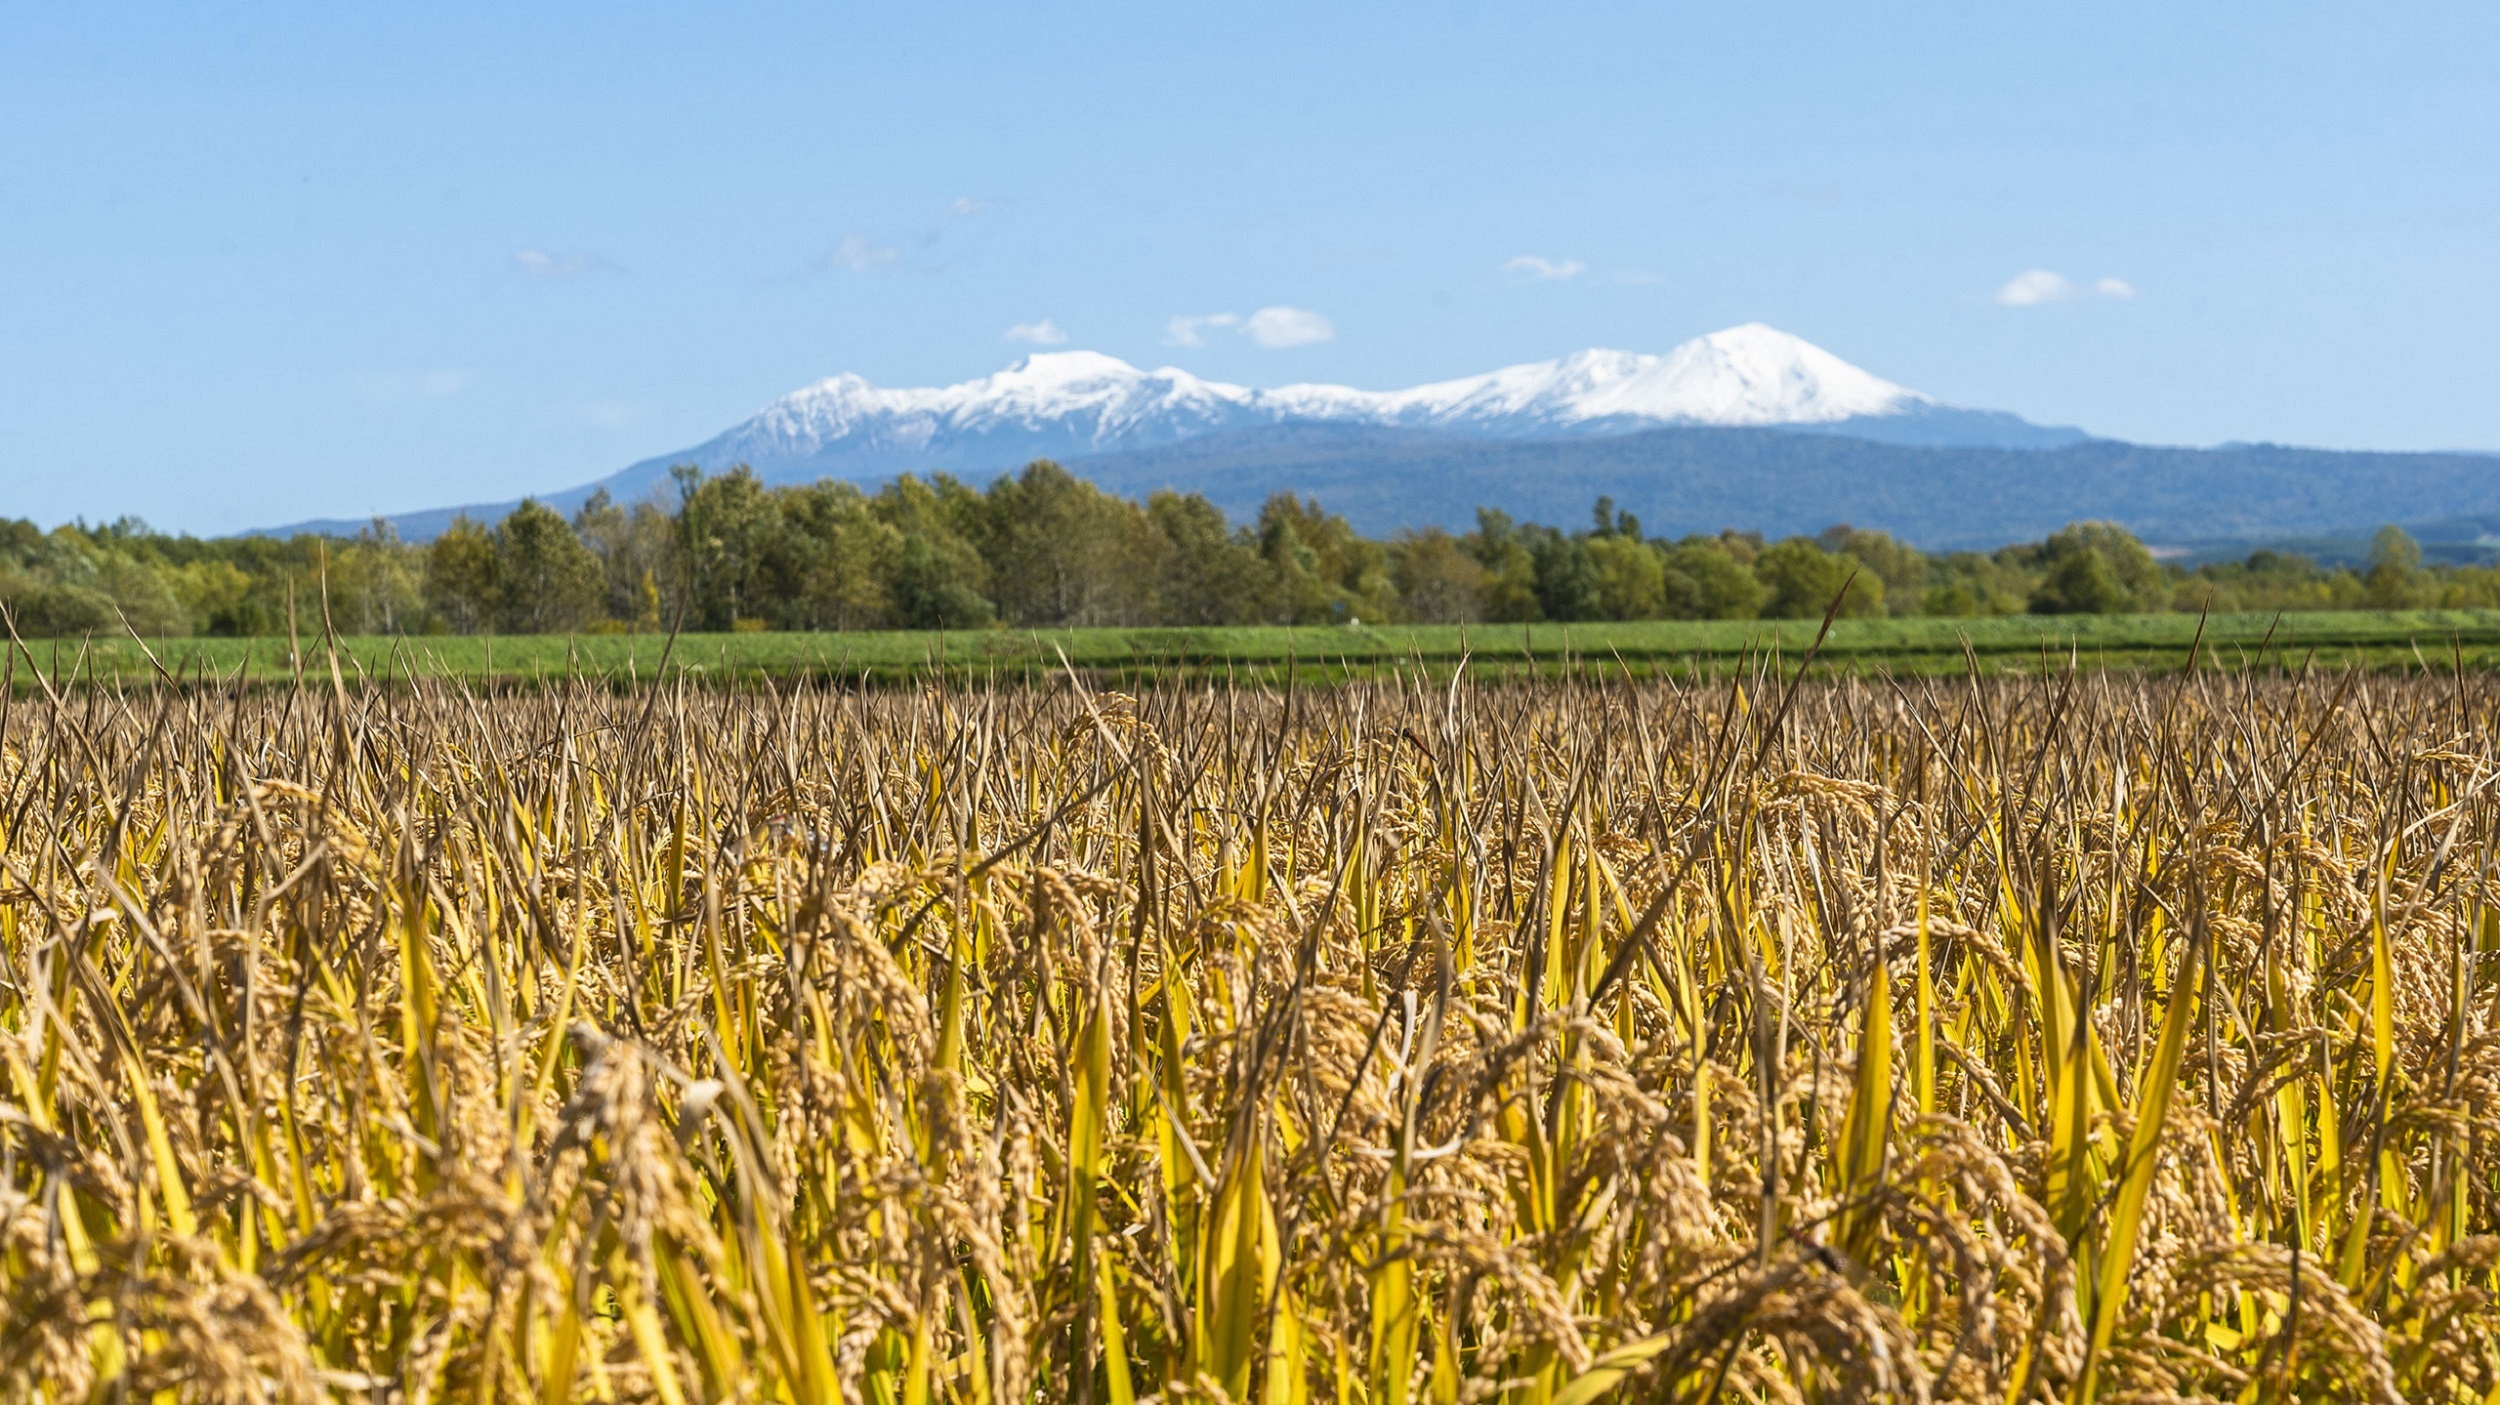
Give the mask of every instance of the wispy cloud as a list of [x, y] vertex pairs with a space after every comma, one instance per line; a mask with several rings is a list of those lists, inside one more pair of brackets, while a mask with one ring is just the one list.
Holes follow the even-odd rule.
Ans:
[[1228, 312], [1214, 314], [1174, 316], [1167, 321], [1165, 342], [1170, 345], [1184, 347], [1199, 347], [1205, 345], [1206, 332], [1211, 329], [1238, 327], [1241, 321], [1238, 315]]
[[1037, 321], [1013, 325], [1002, 335], [1002, 340], [1025, 343], [1038, 346], [1054, 346], [1064, 344], [1069, 336], [1051, 319], [1045, 318]]
[[1220, 329], [1236, 330], [1254, 344], [1270, 351], [1333, 341], [1336, 331], [1328, 318], [1315, 311], [1284, 305], [1273, 305], [1259, 309], [1246, 317], [1230, 312], [1175, 316], [1167, 320], [1165, 342], [1171, 346], [1198, 347], [1206, 345], [1209, 332]]
[[513, 255], [513, 265], [517, 271], [528, 277], [552, 281], [570, 280], [591, 273], [611, 270], [614, 266], [598, 255], [578, 250], [562, 252], [527, 247]]
[[953, 198], [923, 227], [895, 237], [858, 231], [848, 233], [834, 250], [808, 266], [810, 272], [832, 271], [935, 274], [945, 271], [948, 262], [939, 255], [941, 244], [961, 238], [953, 232], [957, 225], [997, 211], [997, 203], [967, 195]]
[[1507, 260], [1502, 266], [1503, 272], [1519, 279], [1537, 282], [1570, 280], [1588, 271], [1586, 264], [1578, 259], [1554, 259], [1532, 254], [1523, 254]]
[[369, 408], [384, 409], [444, 400], [459, 393], [475, 381], [474, 373], [456, 368], [423, 371], [371, 373], [357, 378], [355, 386], [357, 397]]
[[2076, 294], [2073, 284], [2063, 276], [2047, 269], [2031, 269], [2015, 276], [1999, 287], [1994, 298], [2001, 305], [2009, 307], [2026, 307], [2069, 300]]
[[1282, 305], [1260, 308], [1243, 322], [1242, 330], [1254, 344], [1266, 349], [1284, 349], [1332, 341], [1335, 335], [1333, 324], [1324, 316], [1314, 311]]
[[854, 233], [844, 237], [838, 246], [822, 260], [822, 266], [828, 269], [844, 269], [855, 272], [868, 272], [892, 268], [900, 262], [901, 252], [891, 245], [877, 243], [864, 234]]
[[1993, 299], [2002, 306], [2019, 308], [2071, 301], [2088, 296], [2117, 300], [2131, 300], [2137, 296], [2137, 290], [2131, 283], [2116, 277], [2102, 277], [2085, 288], [2052, 270], [2034, 268], [2014, 276], [1996, 290]]

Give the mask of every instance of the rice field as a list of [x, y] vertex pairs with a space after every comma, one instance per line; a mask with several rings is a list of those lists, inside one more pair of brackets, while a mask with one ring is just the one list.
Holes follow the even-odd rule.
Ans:
[[2488, 906], [2499, 817], [2494, 678], [2320, 671], [1795, 682], [1762, 664], [1724, 681], [1380, 679], [1324, 688], [1027, 686], [550, 688], [498, 697], [426, 680], [364, 690], [323, 666], [285, 687], [0, 690], [0, 1396], [39, 1400], [1262, 1402], [2485, 1400], [2500, 1398], [2500, 924]]

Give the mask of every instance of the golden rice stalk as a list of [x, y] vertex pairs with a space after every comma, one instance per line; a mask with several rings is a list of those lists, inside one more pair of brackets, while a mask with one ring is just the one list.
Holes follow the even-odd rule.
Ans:
[[357, 689], [42, 691], [0, 722], [0, 1399], [1083, 1402], [2079, 1401], [2500, 1400], [2499, 684], [2480, 676], [2064, 675], [1909, 685], [1803, 680], [1767, 659], [1736, 683], [1681, 686], [1597, 673], [1491, 686], [1418, 677], [1314, 688], [917, 688], [545, 688], [483, 697], [418, 678]]

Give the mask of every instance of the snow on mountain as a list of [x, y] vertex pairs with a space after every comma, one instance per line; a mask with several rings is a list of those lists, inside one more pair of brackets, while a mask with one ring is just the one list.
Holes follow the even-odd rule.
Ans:
[[1868, 373], [1802, 339], [1756, 322], [1690, 340], [1662, 356], [1599, 349], [1397, 392], [1367, 393], [1330, 386], [1289, 386], [1262, 397], [1289, 418], [1350, 419], [1417, 427], [1464, 428], [1513, 433], [1594, 427], [1622, 428], [1680, 423], [1731, 426], [1822, 424], [1857, 417], [1893, 415], [1938, 402]]
[[[977, 482], [1045, 456], [1067, 462], [1081, 475], [1105, 456], [1138, 457], [1222, 435], [1232, 460], [1275, 465], [1294, 460], [1296, 437], [1390, 434], [1531, 445], [1537, 441], [1586, 440], [1684, 426], [1822, 433], [1907, 445], [2049, 449], [2086, 440], [2082, 430], [2035, 425], [2010, 414], [1952, 406], [1877, 377], [1798, 337], [1757, 323], [1696, 337], [1659, 356], [1600, 348], [1402, 390], [1372, 391], [1322, 383], [1259, 389], [1200, 378], [1172, 366], [1147, 371], [1094, 351], [1034, 353], [993, 375], [942, 387], [888, 388], [845, 373], [797, 390], [703, 444], [638, 462], [601, 480], [545, 495], [541, 500], [567, 513], [600, 490], [623, 502], [666, 493], [674, 466], [692, 464], [712, 473], [747, 464], [768, 484], [840, 479], [871, 485], [905, 473], [951, 472]], [[412, 539], [427, 539], [461, 512], [494, 521], [512, 504], [477, 504], [401, 515], [392, 520]]]
[[994, 441], [1031, 435], [1079, 448], [1105, 450], [1169, 442], [1228, 427], [1306, 421], [1443, 429], [1501, 438], [1667, 424], [1810, 425], [1899, 414], [1935, 405], [1934, 400], [1874, 376], [1803, 340], [1757, 323], [1694, 338], [1662, 356], [1599, 349], [1399, 391], [1374, 392], [1320, 383], [1261, 390], [1201, 379], [1174, 367], [1145, 371], [1110, 356], [1084, 351], [1037, 353], [994, 375], [945, 387], [888, 390], [847, 374], [799, 390], [697, 451], [696, 458], [776, 463], [813, 457], [831, 448], [909, 454], [944, 453], [954, 440]]
[[862, 446], [927, 452], [948, 436], [988, 436], [1019, 431], [1077, 437], [1102, 445], [1159, 442], [1237, 423], [1258, 392], [1202, 380], [1174, 368], [1144, 372], [1116, 358], [1084, 350], [1035, 354], [994, 375], [945, 387], [892, 389], [878, 387], [853, 374], [838, 375], [785, 397], [705, 447], [748, 452], [750, 457], [775, 460], [804, 457], [846, 440]]

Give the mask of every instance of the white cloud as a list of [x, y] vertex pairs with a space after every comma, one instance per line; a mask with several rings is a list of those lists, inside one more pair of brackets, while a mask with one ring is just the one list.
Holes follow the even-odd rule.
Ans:
[[581, 251], [557, 252], [529, 247], [516, 253], [512, 261], [518, 271], [529, 277], [554, 281], [569, 280], [590, 273], [609, 269], [611, 265], [599, 256]]
[[1282, 305], [1261, 308], [1249, 316], [1243, 324], [1243, 331], [1256, 345], [1268, 349], [1283, 349], [1331, 341], [1334, 337], [1334, 328], [1328, 319], [1315, 311]]
[[965, 236], [957, 231], [970, 220], [975, 231], [1007, 207], [993, 201], [966, 195], [948, 201], [925, 226], [908, 232], [875, 234], [855, 231], [846, 235], [831, 252], [805, 266], [808, 273], [842, 270], [860, 273], [933, 276], [946, 272], [951, 262], [943, 252], [964, 242]]
[[1211, 329], [1236, 329], [1257, 346], [1267, 349], [1284, 349], [1332, 341], [1336, 333], [1330, 320], [1318, 312], [1285, 305], [1274, 305], [1257, 310], [1246, 318], [1231, 312], [1175, 316], [1166, 321], [1166, 344], [1183, 347], [1206, 346], [1207, 334]]
[[1015, 324], [1002, 335], [1002, 340], [1022, 342], [1038, 346], [1054, 346], [1064, 344], [1068, 339], [1067, 334], [1051, 319], [1045, 318], [1034, 322]]
[[2031, 269], [2009, 280], [1996, 291], [1995, 300], [2001, 305], [2009, 307], [2026, 307], [2070, 300], [2077, 290], [2070, 281], [2061, 275], [2047, 269]]
[[1214, 314], [1174, 316], [1167, 321], [1166, 341], [1169, 345], [1185, 347], [1198, 347], [1205, 345], [1205, 332], [1212, 328], [1228, 328], [1240, 325], [1241, 320], [1236, 314], [1226, 312]]
[[900, 252], [892, 246], [878, 244], [862, 234], [852, 234], [845, 237], [833, 252], [825, 258], [825, 267], [842, 268], [857, 272], [872, 271], [893, 266], [900, 261]]
[[2116, 300], [2133, 300], [2138, 290], [2128, 281], [2112, 276], [2096, 279], [2087, 290], [2052, 270], [2034, 268], [2007, 280], [1995, 293], [1995, 301], [2006, 307], [2027, 307], [2074, 300], [2087, 296]]
[[373, 373], [358, 378], [356, 385], [357, 397], [370, 408], [382, 409], [442, 400], [458, 394], [476, 379], [470, 371], [455, 369], [439, 369], [426, 371]]
[[1551, 259], [1537, 255], [1522, 254], [1501, 265], [1504, 272], [1529, 281], [1557, 281], [1575, 278], [1586, 271], [1586, 264], [1576, 259]]

